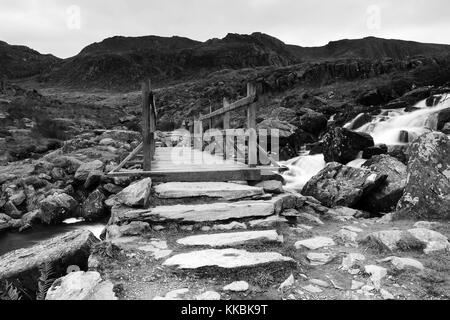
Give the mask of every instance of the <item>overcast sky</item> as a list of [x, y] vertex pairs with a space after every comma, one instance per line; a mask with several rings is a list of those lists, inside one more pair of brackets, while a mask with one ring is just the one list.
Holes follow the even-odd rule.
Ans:
[[9, 43], [26, 45], [43, 53], [50, 53], [63, 58], [75, 55], [85, 46], [115, 35], [132, 36], [153, 35], [166, 36], [179, 35], [202, 41], [212, 38], [222, 38], [228, 33], [250, 33], [258, 31], [272, 35], [287, 43], [305, 46], [322, 46], [330, 41], [346, 38], [360, 38], [371, 35], [380, 37], [450, 44], [450, 0], [234, 0], [0, 0], [0, 39]]

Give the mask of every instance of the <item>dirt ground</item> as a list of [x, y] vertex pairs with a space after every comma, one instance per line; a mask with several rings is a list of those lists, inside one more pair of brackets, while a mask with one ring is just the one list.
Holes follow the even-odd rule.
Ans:
[[[383, 279], [381, 288], [389, 292], [398, 300], [447, 300], [450, 296], [450, 253], [444, 252], [426, 255], [422, 252], [414, 251], [389, 253], [376, 251], [361, 244], [357, 247], [351, 247], [340, 244], [323, 250], [313, 251], [336, 254], [334, 261], [322, 266], [311, 266], [306, 256], [308, 250], [298, 250], [293, 246], [296, 241], [318, 236], [328, 236], [333, 238], [342, 227], [351, 225], [365, 230], [359, 235], [359, 239], [371, 232], [396, 228], [401, 229], [411, 229], [414, 224], [413, 220], [384, 224], [376, 223], [377, 219], [361, 219], [348, 222], [337, 222], [325, 221], [324, 225], [316, 226], [310, 231], [300, 233], [294, 232], [288, 224], [278, 224], [276, 228], [284, 237], [284, 243], [248, 245], [234, 248], [257, 252], [267, 251], [278, 252], [295, 260], [293, 264], [270, 265], [253, 268], [226, 270], [213, 268], [194, 271], [179, 271], [161, 266], [165, 259], [157, 260], [150, 254], [121, 245], [122, 250], [106, 250], [104, 243], [96, 255], [101, 262], [100, 270], [104, 277], [113, 281], [119, 298], [126, 300], [150, 300], [156, 297], [164, 297], [168, 292], [185, 288], [190, 291], [178, 298], [193, 300], [199, 295], [207, 291], [215, 291], [221, 294], [221, 300], [257, 300], [261, 299], [278, 300], [378, 300], [383, 298], [379, 291], [375, 289], [370, 291], [351, 290], [353, 280], [370, 285], [369, 275], [364, 272], [364, 265], [378, 265], [388, 269], [388, 275]], [[176, 244], [176, 240], [194, 233], [179, 230], [176, 225], [170, 225], [166, 230], [149, 234], [146, 238], [166, 240], [169, 248], [173, 250], [172, 255], [200, 249], [202, 247], [186, 248]], [[390, 263], [379, 262], [379, 260], [391, 256], [414, 258], [423, 263], [425, 270], [421, 271], [412, 270], [398, 271], [393, 269]], [[354, 275], [340, 269], [342, 258], [348, 253], [362, 253], [367, 259], [363, 262], [359, 262], [359, 272]], [[251, 285], [248, 291], [237, 293], [224, 292], [222, 288], [235, 281], [246, 281]], [[312, 293], [303, 288], [311, 284], [310, 279], [324, 280], [330, 287], [320, 287], [321, 293]], [[295, 279], [295, 285], [281, 290], [277, 289], [292, 274]], [[449, 237], [450, 227], [443, 225], [435, 230]]]

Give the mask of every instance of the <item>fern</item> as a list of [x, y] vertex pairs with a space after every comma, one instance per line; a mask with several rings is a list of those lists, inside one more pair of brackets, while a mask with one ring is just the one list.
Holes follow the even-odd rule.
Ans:
[[56, 280], [52, 277], [55, 273], [54, 269], [51, 263], [48, 262], [43, 264], [39, 267], [40, 276], [38, 280], [38, 290], [36, 296], [36, 300], [45, 300], [48, 291], [54, 282]]
[[6, 282], [4, 292], [2, 293], [0, 293], [0, 300], [11, 300], [15, 301], [17, 300], [21, 300], [22, 298], [17, 288], [11, 283]]

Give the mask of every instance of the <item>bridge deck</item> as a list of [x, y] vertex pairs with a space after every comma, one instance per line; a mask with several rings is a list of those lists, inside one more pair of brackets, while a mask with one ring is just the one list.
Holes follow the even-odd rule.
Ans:
[[141, 153], [137, 155], [134, 161], [129, 161], [128, 165], [128, 169], [123, 169], [117, 172], [113, 172], [108, 175], [118, 177], [125, 176], [152, 177], [154, 180], [163, 182], [174, 181], [183, 181], [187, 182], [202, 181], [218, 181], [263, 180], [263, 176], [270, 176], [278, 173], [279, 168], [272, 166], [260, 166], [255, 168], [251, 168], [243, 162], [246, 160], [241, 159], [242, 162], [236, 161], [229, 159], [225, 160], [222, 155], [215, 155], [188, 147], [158, 147], [156, 149], [151, 171], [142, 171], [142, 164], [143, 162]]

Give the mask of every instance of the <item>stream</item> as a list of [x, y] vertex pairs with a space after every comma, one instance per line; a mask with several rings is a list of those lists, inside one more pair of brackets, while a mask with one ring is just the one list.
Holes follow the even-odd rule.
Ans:
[[40, 242], [65, 233], [76, 230], [86, 230], [91, 231], [98, 239], [108, 220], [95, 223], [86, 223], [81, 220], [75, 219], [67, 219], [62, 225], [54, 226], [49, 226], [37, 225], [28, 231], [22, 233], [14, 232], [10, 232], [0, 235], [0, 256], [11, 251], [23, 248], [28, 248]]
[[[376, 145], [382, 144], [391, 145], [406, 145], [422, 134], [428, 131], [437, 129], [437, 116], [439, 111], [450, 108], [450, 94], [446, 94], [434, 97], [441, 97], [434, 106], [428, 107], [425, 100], [419, 102], [411, 108], [413, 111], [409, 112], [405, 109], [383, 109], [379, 115], [373, 117], [372, 121], [354, 130], [356, 131], [370, 134], [373, 138]], [[281, 163], [289, 168], [283, 175], [287, 183], [286, 189], [301, 191], [304, 186], [310, 179], [321, 171], [326, 165], [323, 154], [313, 155], [309, 155], [309, 151], [303, 151], [299, 157]], [[360, 157], [347, 164], [348, 166], [357, 167], [361, 167], [367, 159], [362, 159], [362, 152]], [[343, 127], [349, 128], [353, 127], [354, 122], [363, 115], [359, 115], [354, 119]]]

